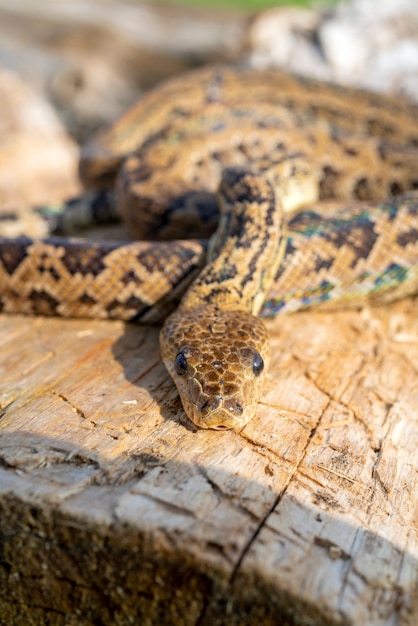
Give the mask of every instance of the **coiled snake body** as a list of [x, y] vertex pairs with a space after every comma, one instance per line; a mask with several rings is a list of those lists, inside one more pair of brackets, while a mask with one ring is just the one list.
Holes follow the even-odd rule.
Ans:
[[[254, 415], [269, 357], [267, 331], [258, 313], [270, 315], [309, 307], [360, 306], [367, 302], [386, 302], [418, 291], [418, 195], [409, 190], [418, 189], [418, 108], [398, 100], [294, 77], [284, 73], [218, 67], [202, 69], [169, 81], [147, 94], [132, 109], [83, 149], [80, 170], [85, 185], [92, 188], [115, 189], [118, 207], [139, 242], [126, 244], [57, 239], [32, 240], [26, 237], [0, 240], [0, 309], [4, 311], [122, 319], [146, 322], [160, 321], [183, 295], [177, 310], [168, 317], [160, 334], [163, 361], [176, 383], [185, 409], [192, 421], [204, 428], [241, 428]], [[96, 195], [94, 204], [81, 202], [74, 214], [101, 210]], [[206, 239], [214, 230], [219, 218], [218, 204], [221, 209], [220, 224], [206, 254]], [[150, 242], [156, 235], [165, 242]]]

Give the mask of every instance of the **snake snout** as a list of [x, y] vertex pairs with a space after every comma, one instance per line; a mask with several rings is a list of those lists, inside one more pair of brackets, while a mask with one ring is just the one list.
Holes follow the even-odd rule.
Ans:
[[245, 402], [245, 398], [238, 395], [238, 397], [230, 397], [226, 396], [221, 392], [218, 394], [207, 395], [203, 391], [197, 403], [194, 403], [192, 420], [202, 428], [208, 428], [218, 430], [240, 429], [245, 425], [252, 415], [252, 406]]

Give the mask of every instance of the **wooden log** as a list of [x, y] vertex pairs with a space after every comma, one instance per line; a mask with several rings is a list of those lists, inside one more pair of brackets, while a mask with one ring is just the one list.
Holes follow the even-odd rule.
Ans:
[[240, 433], [197, 430], [186, 418], [173, 385], [160, 360], [157, 328], [142, 328], [111, 322], [0, 316], [0, 623], [10, 625], [180, 625], [303, 624], [412, 626], [418, 622], [418, 385], [418, 324], [415, 301], [409, 300], [386, 307], [346, 312], [284, 316], [268, 322], [273, 342], [273, 360], [259, 413]]

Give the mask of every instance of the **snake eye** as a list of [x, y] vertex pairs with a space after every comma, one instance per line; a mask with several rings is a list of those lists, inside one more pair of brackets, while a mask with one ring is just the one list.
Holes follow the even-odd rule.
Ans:
[[174, 363], [176, 372], [180, 376], [185, 374], [187, 369], [187, 360], [182, 351], [180, 351], [177, 355]]
[[264, 368], [264, 362], [261, 356], [258, 352], [256, 352], [253, 357], [252, 365], [252, 369], [255, 376], [256, 376], [260, 375]]

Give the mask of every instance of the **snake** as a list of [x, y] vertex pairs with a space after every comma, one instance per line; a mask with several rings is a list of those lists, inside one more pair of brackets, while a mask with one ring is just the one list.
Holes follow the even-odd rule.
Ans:
[[[207, 66], [170, 79], [148, 91], [116, 121], [93, 137], [80, 152], [80, 177], [87, 191], [80, 199], [67, 202], [63, 212], [49, 214], [50, 233], [38, 239], [27, 234], [0, 238], [0, 312], [114, 319], [148, 324], [164, 322], [159, 336], [163, 362], [176, 385], [186, 414], [200, 428], [241, 430], [256, 413], [270, 357], [269, 337], [264, 318], [311, 308], [324, 309], [382, 304], [418, 293], [418, 106], [397, 97], [375, 94], [290, 74], [281, 70], [256, 70], [243, 67]], [[56, 235], [71, 226], [112, 216], [115, 212], [125, 220], [133, 241], [97, 241]]]

